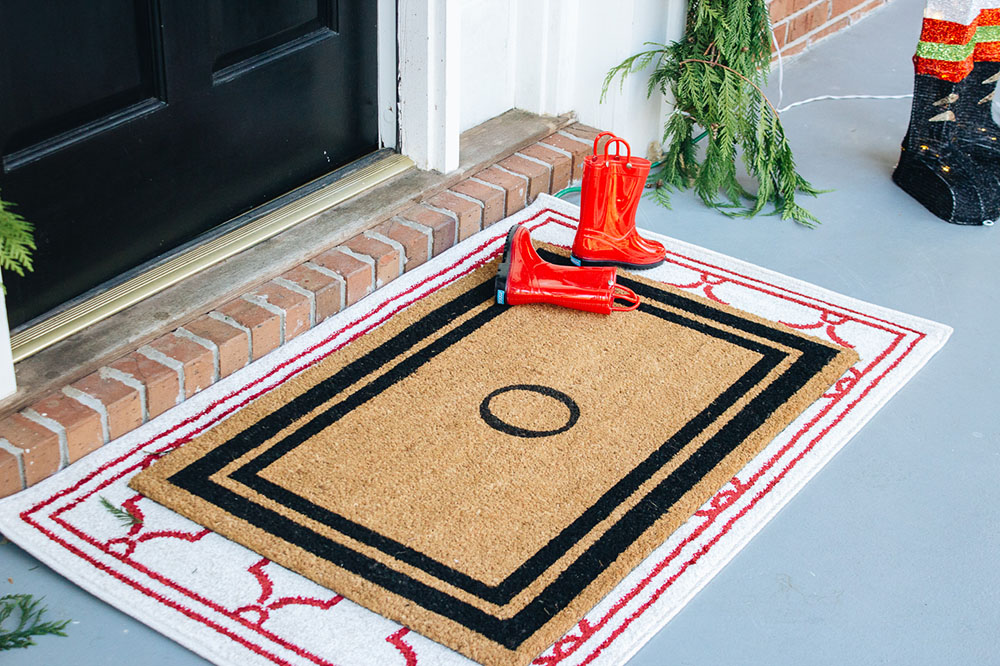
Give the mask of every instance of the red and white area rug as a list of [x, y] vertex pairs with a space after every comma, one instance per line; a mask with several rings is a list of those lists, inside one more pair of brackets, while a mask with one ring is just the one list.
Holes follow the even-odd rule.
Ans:
[[[42, 561], [92, 593], [218, 664], [414, 665], [471, 663], [465, 657], [367, 610], [135, 493], [126, 485], [133, 476], [156, 461], [159, 452], [198, 435], [323, 358], [381, 324], [408, 305], [478, 268], [501, 253], [508, 228], [518, 222], [530, 227], [534, 239], [566, 247], [572, 243], [578, 208], [544, 195], [529, 208], [463, 242], [257, 362], [37, 486], [0, 502], [0, 532]], [[580, 620], [570, 632], [534, 660], [540, 666], [624, 663], [693, 596], [940, 348], [951, 334], [949, 327], [862, 302], [682, 242], [660, 237], [669, 250], [666, 264], [642, 275], [856, 350], [861, 360]], [[123, 507], [142, 521], [128, 528], [107, 511], [104, 502]]]

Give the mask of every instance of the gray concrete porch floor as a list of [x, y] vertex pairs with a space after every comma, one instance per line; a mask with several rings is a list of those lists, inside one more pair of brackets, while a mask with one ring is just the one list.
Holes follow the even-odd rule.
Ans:
[[[783, 117], [801, 172], [817, 186], [834, 190], [804, 204], [824, 222], [813, 231], [770, 217], [734, 221], [704, 207], [689, 193], [675, 195], [671, 212], [645, 201], [640, 208], [639, 225], [803, 279], [845, 294], [951, 325], [956, 331], [942, 351], [664, 628], [628, 663], [632, 666], [675, 664], [1000, 664], [1000, 425], [997, 332], [1000, 322], [998, 289], [989, 282], [1000, 261], [998, 228], [961, 228], [939, 221], [892, 184], [890, 175], [909, 116], [909, 100], [818, 102], [788, 111]], [[74, 618], [67, 638], [43, 638], [37, 647], [4, 653], [2, 662], [9, 665], [138, 663], [152, 665], [204, 663], [199, 657], [72, 585], [11, 543], [0, 546], [0, 594], [23, 592], [45, 597], [52, 618]], [[912, 91], [912, 55], [919, 30], [923, 0], [896, 0], [870, 18], [787, 64], [784, 103], [823, 94], [898, 94]]]

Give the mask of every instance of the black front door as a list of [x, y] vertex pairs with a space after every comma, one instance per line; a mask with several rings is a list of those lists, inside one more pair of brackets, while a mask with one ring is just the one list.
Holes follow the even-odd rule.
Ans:
[[266, 201], [291, 190], [377, 148], [376, 1], [365, 0], [0, 0], [0, 196], [36, 226], [35, 270], [24, 278], [5, 273], [9, 322], [14, 327]]

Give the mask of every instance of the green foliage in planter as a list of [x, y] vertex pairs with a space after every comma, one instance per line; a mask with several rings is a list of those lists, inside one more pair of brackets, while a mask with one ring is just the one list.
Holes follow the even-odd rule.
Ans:
[[26, 648], [35, 644], [33, 637], [48, 635], [66, 636], [65, 627], [69, 624], [69, 620], [61, 621], [41, 621], [46, 608], [40, 607], [40, 600], [35, 600], [31, 595], [15, 594], [0, 597], [0, 651], [18, 648]]
[[[601, 100], [617, 76], [623, 81], [629, 75], [653, 65], [648, 82], [648, 95], [672, 93], [677, 105], [665, 124], [663, 141], [667, 151], [661, 164], [651, 177], [655, 182], [653, 197], [668, 208], [671, 189], [692, 187], [705, 203], [729, 215], [749, 217], [761, 212], [770, 201], [781, 216], [811, 227], [819, 221], [795, 201], [796, 192], [812, 195], [820, 193], [798, 174], [778, 114], [760, 88], [766, 80], [770, 56], [771, 32], [766, 0], [690, 0], [684, 40], [666, 45], [647, 43], [651, 48], [627, 59], [607, 73]], [[757, 181], [757, 192], [751, 193], [738, 182], [737, 161], [740, 156], [748, 174]], [[699, 160], [694, 132], [696, 125], [706, 130], [708, 141], [703, 157]]]

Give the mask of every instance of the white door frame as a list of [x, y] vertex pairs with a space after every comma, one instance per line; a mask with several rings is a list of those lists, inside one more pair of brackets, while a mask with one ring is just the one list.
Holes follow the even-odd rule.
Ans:
[[377, 11], [377, 83], [379, 148], [396, 148], [398, 143], [397, 101], [398, 97], [397, 79], [398, 75], [397, 62], [397, 23], [396, 0], [378, 0]]
[[5, 304], [5, 297], [2, 290], [2, 277], [0, 277], [0, 400], [16, 392], [16, 382], [10, 342], [10, 333]]
[[400, 147], [402, 153], [414, 160], [418, 168], [438, 171], [445, 173], [457, 169], [459, 164], [460, 106], [460, 80], [459, 59], [460, 37], [460, 0], [398, 0], [399, 111]]

